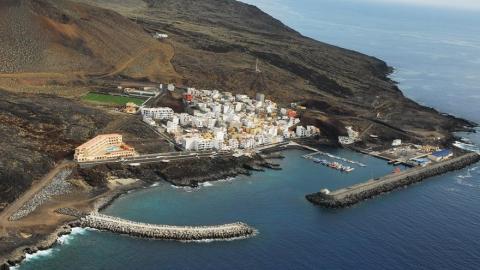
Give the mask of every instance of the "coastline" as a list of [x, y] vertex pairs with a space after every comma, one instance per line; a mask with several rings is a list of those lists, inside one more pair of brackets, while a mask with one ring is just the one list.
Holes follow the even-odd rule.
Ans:
[[[121, 186], [98, 195], [92, 199], [92, 211], [97, 212], [102, 211], [113, 203], [119, 197], [129, 192], [143, 188], [147, 188], [160, 181], [164, 181], [178, 187], [199, 187], [201, 183], [212, 181], [220, 181], [227, 178], [231, 178], [240, 175], [251, 175], [251, 171], [260, 171], [255, 165], [265, 165], [261, 168], [269, 168], [268, 164], [272, 165], [270, 169], [276, 169], [273, 165], [265, 159], [259, 156], [254, 158], [249, 158], [235, 165], [242, 165], [231, 168], [222, 168], [221, 170], [211, 171], [202, 175], [184, 176], [180, 178], [171, 178], [163, 177], [159, 178], [157, 173], [155, 180], [146, 179], [147, 175], [152, 175], [152, 171], [159, 170], [154, 166], [150, 166], [142, 171], [142, 175], [135, 175], [124, 168], [117, 172], [117, 175], [127, 178], [126, 175], [130, 177], [139, 179], [139, 181], [125, 186]], [[18, 247], [7, 255], [0, 263], [0, 270], [9, 269], [22, 263], [25, 259], [27, 254], [34, 254], [39, 251], [48, 250], [58, 244], [58, 239], [62, 236], [70, 234], [75, 226], [71, 225], [78, 220], [77, 218], [59, 225], [53, 232], [44, 236], [33, 244]], [[271, 152], [276, 152], [286, 150], [286, 148], [278, 148]], [[250, 169], [246, 164], [253, 165]], [[272, 158], [282, 158], [276, 156]], [[180, 168], [176, 168], [183, 172]]]
[[[7, 270], [20, 264], [25, 260], [27, 254], [34, 254], [37, 252], [47, 250], [52, 248], [58, 244], [58, 239], [62, 236], [70, 234], [75, 226], [69, 225], [77, 220], [67, 222], [61, 225], [53, 232], [47, 235], [42, 239], [38, 240], [35, 244], [20, 246], [8, 255], [6, 257], [3, 262], [0, 260], [0, 270]], [[141, 184], [135, 183], [127, 187], [123, 187], [100, 195], [93, 203], [94, 207], [93, 211], [100, 211], [106, 208], [122, 195], [130, 191], [146, 187], [144, 183]]]
[[[163, 178], [158, 181], [153, 181], [149, 179], [144, 179], [145, 175], [138, 177], [140, 180], [134, 183], [125, 186], [121, 186], [96, 196], [92, 202], [93, 207], [93, 211], [102, 211], [113, 203], [122, 195], [135, 190], [143, 188], [147, 188], [161, 181], [164, 181], [178, 187], [199, 187], [199, 183], [222, 180], [226, 178], [235, 177], [242, 174], [246, 175], [250, 175], [252, 171], [263, 171], [263, 168], [270, 168], [266, 165], [260, 169], [256, 167], [246, 168], [244, 164], [255, 164], [253, 159], [242, 165], [239, 170], [234, 170], [222, 168], [222, 170], [216, 171], [210, 171], [209, 174], [199, 176], [185, 176], [180, 179], [171, 178], [169, 179]], [[17, 248], [7, 256], [4, 262], [0, 261], [0, 270], [8, 269], [22, 263], [25, 259], [27, 254], [34, 254], [39, 251], [48, 250], [58, 244], [58, 240], [61, 236], [70, 234], [75, 226], [70, 225], [76, 221], [76, 219], [60, 225], [53, 232], [38, 240], [35, 244], [22, 246]], [[283, 158], [281, 154], [274, 154], [276, 153], [291, 149], [299, 149], [304, 150], [306, 149], [298, 145], [289, 145], [280, 147], [272, 148], [265, 152], [263, 157], [259, 156], [257, 161], [263, 164], [272, 164], [267, 160], [279, 158]], [[320, 146], [325, 144], [313, 141], [304, 144]], [[151, 166], [144, 170], [146, 171], [155, 170]], [[126, 174], [123, 167], [120, 175]], [[132, 174], [127, 173], [128, 176], [132, 176]]]

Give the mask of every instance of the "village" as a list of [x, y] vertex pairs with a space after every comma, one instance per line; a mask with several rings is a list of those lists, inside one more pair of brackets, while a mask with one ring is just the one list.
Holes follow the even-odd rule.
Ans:
[[[292, 108], [281, 108], [274, 102], [265, 98], [265, 94], [257, 94], [254, 99], [246, 95], [239, 94], [235, 95], [229, 92], [222, 92], [218, 90], [198, 90], [194, 88], [178, 89], [172, 83], [159, 88], [147, 87], [143, 89], [127, 88], [120, 88], [126, 96], [143, 97], [147, 99], [141, 104], [128, 102], [123, 109], [123, 113], [140, 114], [143, 122], [164, 136], [178, 149], [185, 151], [207, 151], [230, 152], [240, 155], [256, 151], [259, 147], [274, 146], [285, 142], [291, 139], [312, 137], [320, 134], [319, 128], [311, 125], [303, 126], [296, 110]], [[76, 149], [75, 160], [80, 162], [105, 160], [139, 156], [133, 148], [123, 143], [120, 134], [101, 134]], [[185, 112], [177, 113], [170, 107], [153, 107], [146, 105], [150, 99], [159, 96], [162, 90], [172, 92], [181, 90]]]
[[[150, 161], [154, 159], [165, 162], [175, 159], [191, 157], [191, 153], [205, 157], [213, 157], [219, 153], [237, 156], [250, 155], [261, 150], [287, 144], [296, 140], [320, 135], [320, 128], [310, 125], [302, 125], [298, 104], [292, 104], [288, 107], [282, 107], [261, 93], [256, 93], [254, 98], [244, 94], [234, 94], [217, 90], [198, 89], [190, 87], [177, 87], [173, 84], [161, 84], [157, 86], [146, 86], [142, 88], [124, 87], [118, 86], [115, 97], [134, 98], [138, 102], [127, 102], [120, 110], [125, 113], [139, 115], [144, 123], [181, 151], [176, 153], [159, 153], [155, 158], [137, 153], [135, 149], [123, 142], [121, 134], [101, 134], [76, 149], [75, 160], [79, 162], [107, 162], [112, 160], [129, 161]], [[393, 164], [411, 167], [424, 166], [451, 158], [454, 154], [452, 150], [441, 148], [437, 146], [405, 143], [400, 139], [393, 140], [390, 147], [380, 150], [358, 147], [357, 143], [361, 142], [360, 133], [351, 126], [346, 126], [347, 135], [338, 137], [338, 143], [344, 147], [386, 160]], [[338, 162], [342, 161], [363, 167], [361, 163], [342, 159], [327, 153], [331, 160], [315, 158], [316, 153], [324, 153], [316, 149], [313, 154], [308, 154], [304, 157], [331, 168], [344, 172], [351, 172], [355, 168]], [[180, 95], [183, 108], [181, 112], [175, 112], [174, 108], [163, 106], [152, 106], [150, 100], [161, 99], [166, 93]], [[379, 139], [377, 135], [369, 135], [374, 139]]]
[[255, 99], [240, 94], [234, 95], [229, 92], [221, 92], [217, 90], [199, 90], [189, 87], [184, 95], [184, 101], [187, 113], [174, 113], [173, 109], [167, 107], [155, 108], [141, 107], [140, 111], [144, 121], [150, 125], [155, 126], [160, 125], [159, 130], [167, 132], [184, 151], [198, 151], [215, 149], [221, 151], [235, 151], [241, 149], [245, 150], [254, 149], [261, 146], [281, 143], [291, 138], [302, 138], [316, 135], [320, 132], [318, 128], [310, 125], [302, 126], [296, 112], [292, 109], [279, 108], [276, 103], [265, 98], [264, 94], [257, 94]]

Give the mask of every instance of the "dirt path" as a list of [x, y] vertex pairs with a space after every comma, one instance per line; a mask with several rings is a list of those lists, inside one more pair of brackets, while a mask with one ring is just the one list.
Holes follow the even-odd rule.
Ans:
[[74, 161], [63, 161], [38, 181], [35, 182], [29, 190], [28, 190], [17, 199], [0, 213], [0, 236], [7, 234], [6, 229], [10, 222], [8, 218], [17, 211], [37, 193], [46, 186], [50, 183], [54, 176], [58, 174], [61, 170], [74, 165]]

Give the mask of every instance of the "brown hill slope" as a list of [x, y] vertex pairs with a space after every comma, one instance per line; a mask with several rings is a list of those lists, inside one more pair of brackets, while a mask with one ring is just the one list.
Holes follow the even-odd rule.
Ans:
[[53, 76], [57, 73], [81, 76], [89, 74], [118, 74], [138, 78], [147, 78], [155, 80], [168, 80], [178, 77], [170, 63], [174, 51], [170, 45], [155, 41], [136, 24], [115, 12], [79, 3], [61, 0], [1, 0], [0, 5], [0, 69], [1, 76], [20, 76], [25, 73], [41, 73], [44, 77]]
[[[163, 32], [169, 34], [171, 41], [175, 48], [174, 67], [184, 79], [184, 83], [200, 87], [216, 88], [252, 94], [256, 92], [266, 93], [268, 97], [285, 103], [296, 101], [303, 103], [310, 109], [306, 116], [314, 121], [336, 119], [346, 124], [353, 124], [357, 130], [369, 130], [369, 134], [384, 135], [386, 140], [398, 137], [415, 141], [428, 139], [436, 142], [439, 136], [442, 140], [450, 137], [450, 131], [464, 128], [469, 122], [443, 115], [432, 109], [424, 107], [404, 97], [394, 82], [386, 76], [393, 70], [379, 59], [330, 45], [305, 37], [253, 6], [232, 0], [116, 0], [117, 6], [106, 0], [77, 0], [117, 10], [139, 22], [149, 32]], [[261, 76], [255, 73], [255, 64], [256, 58], [260, 59]]]
[[[89, 75], [113, 77], [119, 75], [134, 78], [145, 78], [160, 82], [175, 80], [191, 86], [214, 88], [251, 94], [262, 92], [270, 98], [283, 103], [298, 102], [306, 105], [309, 110], [305, 117], [322, 125], [331, 119], [355, 126], [359, 130], [367, 130], [371, 133], [384, 135], [386, 140], [397, 137], [414, 141], [427, 139], [434, 141], [449, 138], [451, 131], [462, 129], [468, 122], [441, 114], [405, 98], [394, 82], [387, 77], [391, 70], [383, 61], [352, 51], [329, 45], [303, 36], [257, 8], [234, 0], [100, 0], [23, 0], [19, 1], [8, 0], [0, 2], [0, 39], [5, 46], [0, 47], [0, 78], [24, 76], [27, 71], [39, 76], [70, 75], [77, 78]], [[151, 38], [149, 33], [162, 32], [169, 34], [169, 40], [161, 43]], [[262, 74], [255, 73], [255, 61], [258, 57]], [[112, 10], [122, 13], [125, 18]]]

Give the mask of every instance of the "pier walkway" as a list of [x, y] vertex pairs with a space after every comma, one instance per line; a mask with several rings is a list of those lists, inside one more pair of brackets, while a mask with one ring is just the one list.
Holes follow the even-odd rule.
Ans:
[[188, 241], [214, 239], [219, 240], [226, 240], [234, 238], [251, 236], [255, 234], [256, 230], [246, 224], [240, 222], [228, 224], [212, 226], [183, 226], [161, 225], [142, 223], [123, 219], [97, 213], [94, 213], [81, 218], [78, 222], [78, 226], [110, 231], [116, 233], [145, 238], [172, 240]]
[[480, 155], [473, 153], [469, 153], [464, 155], [440, 162], [424, 167], [418, 167], [394, 174], [390, 174], [379, 178], [369, 180], [365, 182], [331, 192], [323, 192], [307, 195], [307, 199], [313, 203], [326, 207], [335, 208], [345, 207], [380, 194], [391, 191], [397, 188], [421, 181], [426, 178], [445, 173], [449, 171], [458, 170], [477, 162], [480, 161]]

